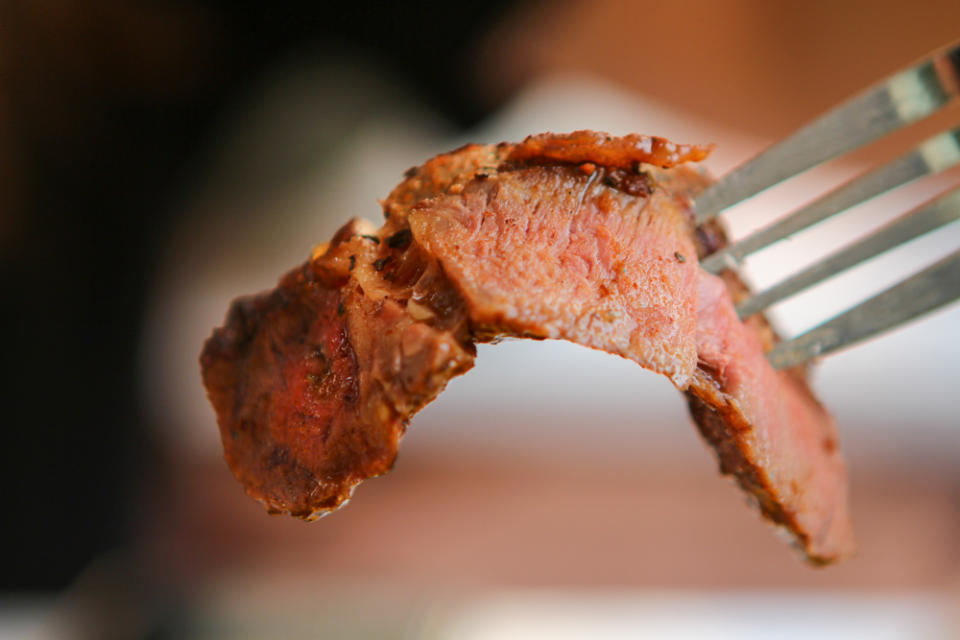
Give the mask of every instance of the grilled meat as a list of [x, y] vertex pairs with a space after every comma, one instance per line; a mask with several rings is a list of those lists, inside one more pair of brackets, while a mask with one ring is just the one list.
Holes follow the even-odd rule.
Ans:
[[732, 474], [770, 519], [786, 528], [813, 562], [830, 562], [853, 550], [844, 468], [833, 422], [806, 385], [804, 370], [774, 372], [763, 353], [777, 339], [762, 317], [746, 325], [737, 319], [732, 300], [746, 290], [733, 273], [718, 278], [700, 270], [696, 259], [726, 241], [716, 222], [696, 229], [690, 200], [709, 180], [686, 162], [702, 159], [709, 150], [644, 136], [613, 137], [593, 132], [533, 136], [519, 144], [469, 145], [412, 169], [382, 204], [387, 222], [381, 227], [352, 220], [271, 292], [235, 301], [225, 324], [208, 340], [201, 358], [204, 382], [217, 414], [228, 463], [249, 492], [272, 510], [311, 519], [343, 504], [359, 481], [389, 471], [410, 417], [443, 389], [448, 380], [472, 367], [476, 342], [518, 337], [563, 339], [625, 357], [666, 376], [686, 395], [696, 423], [719, 457], [722, 472]]

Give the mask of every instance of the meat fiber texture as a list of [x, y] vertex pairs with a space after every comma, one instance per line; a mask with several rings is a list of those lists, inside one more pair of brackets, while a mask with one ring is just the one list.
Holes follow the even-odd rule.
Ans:
[[511, 337], [562, 339], [622, 356], [665, 376], [686, 395], [695, 422], [716, 453], [723, 473], [732, 475], [770, 520], [784, 528], [813, 563], [828, 563], [851, 554], [854, 546], [847, 496], [846, 474], [833, 421], [808, 388], [805, 369], [776, 372], [763, 355], [778, 339], [761, 315], [743, 324], [735, 314], [733, 299], [746, 291], [733, 272], [718, 278], [698, 268], [698, 259], [726, 241], [716, 222], [695, 229], [691, 198], [710, 181], [691, 164], [709, 153], [706, 147], [676, 145], [661, 138], [636, 135], [618, 137], [584, 130], [567, 135], [543, 134], [516, 144], [468, 145], [412, 169], [382, 204], [386, 220], [382, 227], [355, 218], [328, 243], [317, 247], [307, 262], [282, 278], [276, 290], [234, 302], [223, 327], [215, 330], [201, 354], [202, 377], [218, 419], [227, 462], [248, 493], [270, 509], [311, 520], [344, 504], [360, 481], [389, 471], [411, 416], [440, 393], [451, 378], [472, 368], [476, 343]]

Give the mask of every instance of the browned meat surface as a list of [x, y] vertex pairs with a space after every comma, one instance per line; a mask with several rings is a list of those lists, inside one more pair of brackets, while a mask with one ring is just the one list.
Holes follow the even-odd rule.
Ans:
[[615, 138], [602, 132], [588, 131], [578, 131], [570, 134], [560, 135], [549, 133], [530, 136], [521, 143], [513, 145], [507, 159], [514, 162], [547, 161], [573, 163], [588, 162], [610, 168], [635, 169], [637, 162], [667, 168], [686, 162], [696, 162], [706, 158], [712, 146], [688, 145], [679, 145], [660, 137], [632, 134]]
[[[458, 299], [428, 260], [407, 244], [406, 259], [391, 266], [392, 282], [381, 277], [385, 259], [402, 251], [389, 248], [390, 238], [380, 242], [365, 224], [355, 221], [342, 228], [322, 257], [311, 261], [284, 276], [275, 291], [234, 301], [224, 327], [216, 330], [206, 344], [201, 359], [204, 381], [218, 417], [227, 462], [251, 496], [263, 502], [269, 510], [311, 519], [343, 504], [358, 482], [390, 470], [409, 417], [441, 391], [449, 378], [472, 367], [475, 352]], [[416, 298], [431, 306], [430, 323], [416, 313]]]
[[409, 418], [441, 391], [449, 379], [473, 366], [474, 343], [509, 336], [564, 339], [626, 357], [667, 377], [686, 394], [701, 432], [717, 452], [723, 472], [733, 474], [771, 520], [786, 527], [811, 560], [824, 563], [850, 554], [853, 542], [846, 500], [845, 473], [832, 420], [811, 394], [801, 370], [775, 373], [762, 354], [775, 337], [761, 318], [746, 326], [737, 319], [731, 297], [744, 289], [732, 273], [722, 280], [699, 270], [696, 258], [726, 241], [718, 225], [693, 229], [691, 198], [707, 181], [700, 172], [676, 163], [701, 158], [707, 150], [643, 136], [616, 138], [589, 131], [560, 136], [545, 134], [516, 145], [467, 146], [414, 168], [382, 204], [388, 221], [379, 231], [356, 220], [339, 231], [329, 246], [318, 247], [309, 262], [285, 277], [275, 291], [235, 302], [224, 327], [215, 331], [201, 357], [205, 385], [216, 410], [228, 462], [248, 492], [272, 509], [312, 519], [342, 504], [360, 480], [389, 471]]

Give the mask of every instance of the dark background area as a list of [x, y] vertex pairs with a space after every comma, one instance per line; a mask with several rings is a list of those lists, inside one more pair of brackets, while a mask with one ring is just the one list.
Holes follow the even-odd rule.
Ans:
[[459, 127], [471, 126], [497, 105], [473, 91], [469, 56], [477, 38], [515, 2], [491, 0], [482, 3], [358, 2], [103, 1], [46, 0], [0, 3], [0, 229], [5, 441], [0, 458], [5, 498], [2, 543], [5, 550], [0, 588], [11, 591], [64, 588], [94, 556], [124, 543], [131, 508], [144, 476], [161, 472], [139, 404], [136, 360], [141, 320], [153, 266], [193, 173], [202, 163], [219, 121], [272, 64], [301, 49], [342, 49], [362, 51]]

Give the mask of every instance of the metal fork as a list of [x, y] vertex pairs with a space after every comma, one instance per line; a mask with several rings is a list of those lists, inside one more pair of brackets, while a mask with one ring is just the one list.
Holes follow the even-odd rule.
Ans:
[[[705, 190], [695, 201], [699, 224], [711, 219], [728, 208], [788, 178], [928, 116], [960, 96], [960, 43], [955, 43], [894, 74], [838, 106], [739, 167]], [[776, 369], [788, 368], [872, 337], [960, 298], [960, 249], [873, 297], [767, 352], [767, 357]], [[701, 267], [713, 273], [738, 267], [744, 257], [852, 207], [925, 175], [940, 172], [960, 163], [960, 126], [926, 140], [908, 153], [845, 184], [766, 227], [703, 259]], [[766, 290], [757, 293], [738, 304], [737, 311], [742, 319], [900, 244], [960, 219], [960, 186], [912, 210], [861, 239]]]

